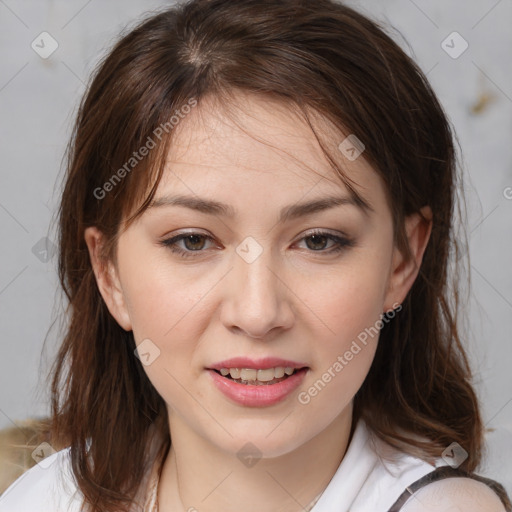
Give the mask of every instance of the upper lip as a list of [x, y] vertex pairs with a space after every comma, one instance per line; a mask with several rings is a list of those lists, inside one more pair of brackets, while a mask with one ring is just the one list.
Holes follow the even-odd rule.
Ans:
[[252, 359], [245, 357], [235, 357], [213, 364], [208, 368], [211, 369], [219, 370], [223, 368], [236, 368], [259, 369], [266, 369], [278, 367], [289, 367], [299, 369], [307, 366], [306, 364], [290, 360], [273, 357], [267, 357], [259, 359]]

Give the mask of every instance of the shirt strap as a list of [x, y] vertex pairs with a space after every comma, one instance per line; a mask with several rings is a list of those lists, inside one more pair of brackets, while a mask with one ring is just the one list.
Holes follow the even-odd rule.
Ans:
[[470, 473], [458, 468], [454, 468], [450, 466], [441, 466], [409, 485], [387, 512], [396, 512], [400, 511], [405, 503], [409, 500], [411, 496], [421, 488], [429, 484], [446, 478], [455, 477], [464, 477], [473, 479], [483, 483], [490, 487], [498, 496], [502, 502], [507, 512], [512, 512], [512, 504], [503, 486], [494, 480]]

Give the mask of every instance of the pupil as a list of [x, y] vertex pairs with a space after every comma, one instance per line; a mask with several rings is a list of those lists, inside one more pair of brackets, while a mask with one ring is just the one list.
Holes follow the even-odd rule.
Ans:
[[[198, 242], [196, 241], [201, 239], [205, 237], [203, 237], [200, 235], [190, 235], [183, 240], [185, 240], [185, 244], [187, 247], [187, 249], [193, 250], [197, 250], [203, 248], [201, 247], [191, 247], [189, 243], [192, 239], [192, 245], [193, 245]], [[204, 241], [203, 239], [203, 243], [204, 245]]]
[[[324, 242], [326, 241], [327, 237], [322, 235], [312, 235], [306, 239], [308, 240], [306, 241], [313, 240], [313, 243], [316, 239], [318, 245], [318, 240], [320, 240]], [[314, 242], [312, 248], [308, 242], [307, 243], [309, 249], [313, 248], [320, 249], [325, 247], [320, 247], [316, 246], [316, 248]], [[325, 246], [325, 243], [320, 243], [320, 246]]]

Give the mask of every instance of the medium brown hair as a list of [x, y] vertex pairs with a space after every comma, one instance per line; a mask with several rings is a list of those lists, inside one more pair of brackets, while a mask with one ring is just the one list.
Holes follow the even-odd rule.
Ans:
[[[171, 442], [165, 406], [134, 354], [134, 333], [123, 330], [109, 312], [99, 292], [84, 238], [85, 227], [96, 226], [105, 234], [104, 261], [116, 261], [116, 243], [124, 224], [127, 228], [149, 206], [162, 174], [174, 131], [170, 129], [151, 152], [99, 199], [97, 192], [155, 133], [192, 98], [199, 104], [208, 96], [228, 105], [231, 93], [241, 91], [276, 98], [293, 107], [311, 125], [309, 113], [318, 113], [346, 134], [355, 134], [365, 145], [364, 157], [383, 179], [392, 214], [396, 246], [410, 256], [404, 225], [405, 217], [429, 205], [433, 213], [433, 227], [418, 275], [395, 318], [382, 327], [375, 357], [368, 375], [354, 399], [354, 421], [363, 417], [374, 433], [395, 447], [428, 461], [437, 458], [455, 440], [469, 453], [461, 468], [473, 471], [481, 459], [483, 426], [467, 360], [461, 340], [458, 314], [460, 299], [456, 286], [458, 265], [453, 269], [454, 281], [450, 287], [450, 256], [458, 261], [458, 245], [453, 232], [458, 176], [453, 130], [425, 75], [379, 23], [338, 2], [321, 0], [193, 0], [149, 16], [121, 38], [96, 69], [80, 105], [67, 153], [66, 175], [59, 212], [59, 279], [68, 301], [69, 324], [54, 366], [52, 388], [53, 434], [71, 447], [72, 470], [87, 503], [96, 511], [126, 510], [135, 496], [145, 469], [146, 448], [152, 425], [161, 435], [160, 455], [167, 453]], [[322, 145], [341, 180], [357, 198], [350, 181]]]

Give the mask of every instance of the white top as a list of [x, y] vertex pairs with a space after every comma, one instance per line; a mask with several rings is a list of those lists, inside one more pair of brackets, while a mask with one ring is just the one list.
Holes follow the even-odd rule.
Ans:
[[[349, 446], [341, 463], [324, 491], [310, 512], [386, 512], [402, 493], [408, 485], [440, 466], [446, 465], [442, 459], [437, 460], [435, 467], [421, 460], [398, 451], [371, 434], [364, 421], [359, 420]], [[80, 512], [81, 494], [72, 477], [68, 447], [48, 457], [27, 471], [12, 484], [0, 498], [0, 512]], [[156, 463], [141, 487], [143, 500], [146, 504], [144, 512], [150, 512], [156, 488]]]

